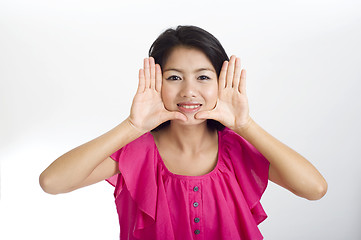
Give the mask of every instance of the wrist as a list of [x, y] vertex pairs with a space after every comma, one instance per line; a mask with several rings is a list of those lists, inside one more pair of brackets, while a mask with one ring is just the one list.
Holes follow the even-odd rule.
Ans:
[[244, 136], [251, 126], [255, 123], [253, 119], [249, 116], [246, 122], [238, 126], [237, 126], [233, 129], [232, 130], [239, 134], [239, 135]]
[[136, 127], [130, 118], [129, 116], [125, 121], [128, 126], [132, 129], [136, 131], [136, 132], [140, 134], [143, 134], [149, 131], [145, 130], [144, 130], [138, 127]]

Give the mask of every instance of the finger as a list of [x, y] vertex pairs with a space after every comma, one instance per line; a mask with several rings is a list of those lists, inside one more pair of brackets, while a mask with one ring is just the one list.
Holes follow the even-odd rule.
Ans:
[[246, 91], [246, 70], [244, 69], [242, 69], [241, 74], [239, 88], [239, 92], [244, 93], [245, 95]]
[[226, 80], [226, 88], [229, 87], [229, 88], [232, 87], [233, 78], [234, 74], [234, 69], [235, 57], [236, 56], [232, 55], [228, 65]]
[[161, 68], [159, 64], [156, 64], [155, 69], [156, 69], [155, 82], [155, 88], [157, 92], [161, 92], [162, 80], [162, 75]]
[[145, 82], [144, 71], [143, 69], [139, 69], [139, 77], [138, 88], [137, 93], [141, 93], [144, 92], [145, 88]]
[[144, 61], [144, 67], [145, 83], [145, 88], [150, 88], [150, 75], [149, 62], [148, 58], [145, 58]]
[[153, 57], [151, 57], [149, 58], [150, 66], [150, 85], [151, 89], [155, 89], [155, 62]]
[[240, 58], [236, 58], [235, 63], [235, 69], [233, 81], [232, 87], [236, 89], [237, 91], [238, 89], [240, 80], [241, 72], [241, 62]]
[[226, 76], [228, 65], [228, 61], [224, 61], [222, 66], [219, 78], [219, 88], [221, 88], [221, 89], [226, 87], [226, 80], [225, 82]]

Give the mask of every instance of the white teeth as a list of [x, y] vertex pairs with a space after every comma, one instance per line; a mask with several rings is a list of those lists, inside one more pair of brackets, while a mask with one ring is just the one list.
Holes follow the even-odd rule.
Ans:
[[201, 105], [191, 105], [193, 106], [185, 105], [178, 105], [180, 106], [187, 109], [194, 109], [199, 107]]

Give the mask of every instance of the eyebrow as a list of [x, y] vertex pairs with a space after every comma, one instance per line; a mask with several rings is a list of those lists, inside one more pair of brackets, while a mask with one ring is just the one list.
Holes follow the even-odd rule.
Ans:
[[[193, 72], [207, 71], [211, 71], [215, 73], [215, 70], [214, 70], [210, 68], [200, 68], [198, 69], [197, 69]], [[183, 73], [183, 70], [181, 69], [171, 68], [167, 68], [169, 69], [165, 69], [163, 72], [171, 71], [175, 71]]]

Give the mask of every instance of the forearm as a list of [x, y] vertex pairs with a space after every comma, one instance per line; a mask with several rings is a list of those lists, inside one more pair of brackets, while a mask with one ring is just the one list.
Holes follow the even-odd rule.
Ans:
[[127, 119], [114, 128], [102, 135], [82, 145], [75, 148], [56, 159], [40, 176], [40, 183], [43, 189], [48, 192], [60, 193], [61, 192], [66, 192], [86, 179], [98, 165], [113, 153], [128, 143], [141, 136], [144, 133], [137, 132], [129, 123]]
[[272, 136], [264, 130], [256, 123], [251, 118], [250, 121], [244, 128], [236, 130], [237, 133], [244, 138], [260, 151], [265, 158], [270, 162], [270, 174], [269, 179], [286, 188], [297, 195], [309, 199], [318, 199], [322, 197], [327, 190], [327, 184], [325, 180], [315, 167], [312, 164], [299, 154]]

